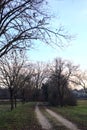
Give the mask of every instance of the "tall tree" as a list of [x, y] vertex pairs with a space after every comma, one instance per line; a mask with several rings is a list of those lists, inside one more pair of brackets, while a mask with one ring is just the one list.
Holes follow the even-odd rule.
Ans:
[[[25, 103], [26, 98], [27, 94], [29, 95], [30, 92], [28, 92], [32, 90], [30, 89], [33, 89], [33, 81], [34, 83], [33, 78], [33, 74], [34, 70], [33, 69], [32, 64], [29, 63], [29, 65], [25, 65], [22, 70], [21, 74], [19, 76], [19, 80], [20, 78], [19, 83], [19, 90], [21, 94], [21, 98], [23, 103]], [[29, 97], [30, 96], [28, 96], [28, 97]], [[27, 98], [27, 100], [28, 100], [28, 99]]]
[[[69, 84], [71, 81], [71, 77], [74, 76], [74, 72], [76, 69], [77, 68], [68, 61], [65, 61], [60, 58], [59, 59], [55, 59], [55, 61], [53, 65], [53, 69], [52, 67], [50, 77], [48, 81], [49, 89], [49, 100], [51, 100], [54, 105], [58, 105], [59, 104], [61, 106], [65, 105], [64, 104], [64, 100], [66, 96], [67, 98], [68, 94], [68, 93], [70, 93], [69, 88]], [[72, 94], [69, 94], [69, 96], [70, 95]]]
[[[16, 96], [19, 84], [19, 75], [23, 66], [24, 62], [24, 59], [20, 58], [19, 57], [17, 53], [15, 52], [12, 53], [9, 54], [11, 55], [4, 55], [4, 57], [0, 59], [0, 83], [3, 87], [7, 87], [9, 91], [11, 104], [11, 111], [14, 107], [14, 98], [16, 102]], [[15, 105], [16, 107], [16, 104]]]
[[[41, 7], [45, 4], [45, 0], [8, 0], [0, 0], [0, 57], [1, 57], [5, 54], [12, 49], [20, 49], [20, 50], [28, 48], [29, 50], [30, 48], [34, 42], [34, 41], [39, 39], [40, 40], [44, 41], [44, 43], [51, 44], [49, 43], [54, 43], [54, 37], [57, 38], [58, 42], [58, 44], [56, 42], [56, 44], [62, 46], [59, 43], [60, 41], [61, 43], [61, 38], [69, 39], [70, 37], [66, 34], [64, 34], [61, 28], [62, 27], [58, 27], [56, 31], [55, 30], [51, 30], [49, 24], [48, 18], [49, 20], [49, 18], [45, 12], [44, 14], [45, 10], [44, 12]], [[52, 39], [53, 37], [53, 41], [51, 41]]]
[[34, 89], [33, 96], [34, 94], [33, 98], [34, 96], [34, 100], [38, 100], [41, 94], [40, 95], [40, 90], [42, 86], [42, 84], [47, 77], [48, 75], [47, 65], [42, 62], [38, 62], [35, 64], [33, 64], [33, 71], [34, 69], [33, 74], [32, 80], [33, 80]]
[[76, 78], [74, 80], [74, 84], [77, 86], [75, 87], [82, 88], [83, 88], [85, 93], [87, 93], [87, 71], [83, 71], [79, 70], [80, 71], [76, 74]]
[[34, 69], [34, 75], [33, 76], [36, 89], [37, 88], [41, 88], [42, 84], [45, 79], [46, 77], [47, 79], [48, 74], [48, 70], [47, 65], [42, 62], [37, 62], [37, 63], [33, 65]]

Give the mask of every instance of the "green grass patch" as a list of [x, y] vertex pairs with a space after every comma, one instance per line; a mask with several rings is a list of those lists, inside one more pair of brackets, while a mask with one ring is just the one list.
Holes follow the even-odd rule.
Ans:
[[70, 107], [72, 106], [61, 107], [63, 108], [59, 107], [50, 107], [52, 110], [62, 115], [66, 118], [78, 125], [79, 128], [83, 130], [87, 130], [87, 100], [80, 100], [79, 99], [78, 104], [77, 106]]
[[9, 106], [10, 105], [0, 105], [0, 130], [42, 130], [40, 124], [39, 126], [38, 122], [36, 118], [35, 109], [35, 103], [27, 103], [23, 105], [22, 104], [17, 107], [17, 108], [12, 111], [10, 111]]

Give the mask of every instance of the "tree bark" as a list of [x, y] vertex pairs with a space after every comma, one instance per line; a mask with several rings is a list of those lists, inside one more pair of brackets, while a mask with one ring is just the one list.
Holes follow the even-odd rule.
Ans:
[[17, 107], [17, 101], [16, 96], [14, 96], [15, 108]]
[[13, 91], [10, 87], [9, 89], [10, 95], [10, 99], [11, 111], [14, 109], [14, 104], [13, 95]]

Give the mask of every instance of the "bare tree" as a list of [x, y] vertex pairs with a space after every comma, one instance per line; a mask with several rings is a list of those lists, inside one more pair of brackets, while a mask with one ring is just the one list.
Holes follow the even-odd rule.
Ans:
[[63, 106], [63, 102], [65, 91], [68, 85], [67, 79], [63, 72], [64, 72], [65, 66], [64, 60], [63, 62], [61, 59], [55, 59], [55, 63], [54, 66], [50, 79], [50, 86], [52, 86], [52, 88], [53, 94], [52, 92], [52, 97], [56, 99], [55, 105], [59, 105], [58, 104], [62, 106]]
[[74, 81], [74, 83], [77, 87], [78, 86], [79, 89], [80, 87], [84, 89], [85, 93], [87, 93], [87, 71], [83, 71], [79, 70], [79, 71], [76, 75], [76, 77]]
[[41, 89], [42, 85], [46, 80], [48, 77], [48, 70], [47, 65], [42, 62], [37, 62], [36, 64], [32, 64], [33, 68], [32, 79], [31, 78], [32, 83], [31, 81], [33, 88], [33, 98], [32, 96], [33, 100], [35, 100], [36, 101], [41, 99], [42, 98], [41, 95]]
[[[43, 12], [46, 12], [42, 10], [41, 6], [45, 4], [45, 0], [8, 0], [1, 0], [0, 3], [0, 57], [1, 57], [5, 54], [12, 49], [21, 49], [19, 50], [26, 49], [30, 49], [35, 40], [41, 40], [48, 44], [54, 43], [54, 41], [55, 41], [56, 44], [61, 46], [62, 40], [62, 38], [67, 39], [68, 39], [71, 37], [66, 34], [65, 35], [63, 31], [60, 26], [56, 30], [51, 30], [49, 26], [48, 27], [49, 23], [48, 18], [49, 20], [49, 18], [46, 13]], [[56, 39], [54, 40], [54, 36]], [[53, 37], [53, 41], [52, 39]], [[58, 40], [58, 44], [57, 42]]]
[[[66, 66], [65, 75], [67, 76], [67, 79], [69, 83], [69, 85], [72, 88], [75, 81], [75, 80], [77, 76], [77, 73], [79, 72], [79, 65], [74, 65], [72, 62], [69, 61], [65, 61], [66, 63], [65, 64], [67, 64], [65, 65]], [[70, 84], [72, 84], [70, 85]], [[71, 86], [72, 85], [72, 86]]]
[[22, 69], [21, 74], [19, 76], [19, 90], [21, 94], [22, 103], [25, 103], [26, 97], [27, 92], [29, 96], [29, 90], [33, 89], [33, 77], [32, 79], [34, 71], [31, 63], [27, 64], [29, 65], [25, 65]]
[[38, 90], [39, 89], [42, 87], [42, 84], [44, 81], [48, 76], [48, 70], [47, 65], [42, 62], [37, 62], [37, 63], [33, 65], [34, 69], [34, 75], [33, 75], [35, 86]]
[[14, 98], [15, 100], [15, 108], [16, 106], [16, 96], [19, 84], [19, 75], [23, 66], [24, 62], [24, 59], [20, 58], [19, 57], [16, 52], [11, 53], [10, 55], [6, 55], [2, 58], [0, 60], [0, 83], [2, 86], [3, 87], [7, 87], [9, 91], [10, 95], [11, 107], [11, 111], [14, 107]]
[[76, 71], [77, 66], [75, 66], [72, 64], [70, 63], [72, 62], [62, 60], [61, 58], [57, 58], [59, 59], [55, 59], [55, 61], [53, 65], [53, 69], [52, 67], [50, 77], [48, 81], [49, 87], [49, 97], [52, 101], [54, 104], [54, 105], [58, 105], [58, 104], [62, 106], [64, 105], [64, 98], [68, 96], [68, 92], [70, 96], [69, 85], [69, 84], [71, 81], [72, 76], [74, 76], [74, 72]]

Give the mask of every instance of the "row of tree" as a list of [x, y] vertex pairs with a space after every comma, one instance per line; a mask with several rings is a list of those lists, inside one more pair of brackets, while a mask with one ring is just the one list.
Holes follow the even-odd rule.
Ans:
[[15, 106], [16, 107], [17, 100], [19, 97], [22, 101], [23, 102], [30, 100], [38, 100], [47, 101], [54, 105], [58, 105], [62, 106], [67, 103], [70, 104], [71, 101], [65, 99], [71, 99], [73, 98], [69, 98], [73, 96], [71, 91], [71, 87], [76, 85], [81, 86], [84, 88], [84, 92], [86, 89], [86, 80], [87, 76], [85, 74], [83, 77], [83, 73], [80, 71], [79, 66], [77, 66], [73, 65], [70, 61], [64, 60], [63, 60], [60, 58], [55, 59], [53, 63], [46, 64], [37, 62], [37, 64], [31, 63], [28, 61], [26, 61], [26, 58], [24, 52], [19, 53], [19, 51], [12, 51], [6, 55], [2, 56], [4, 57], [0, 59], [0, 86], [3, 88], [7, 88], [9, 91], [9, 95], [11, 103], [11, 111], [14, 107]]

